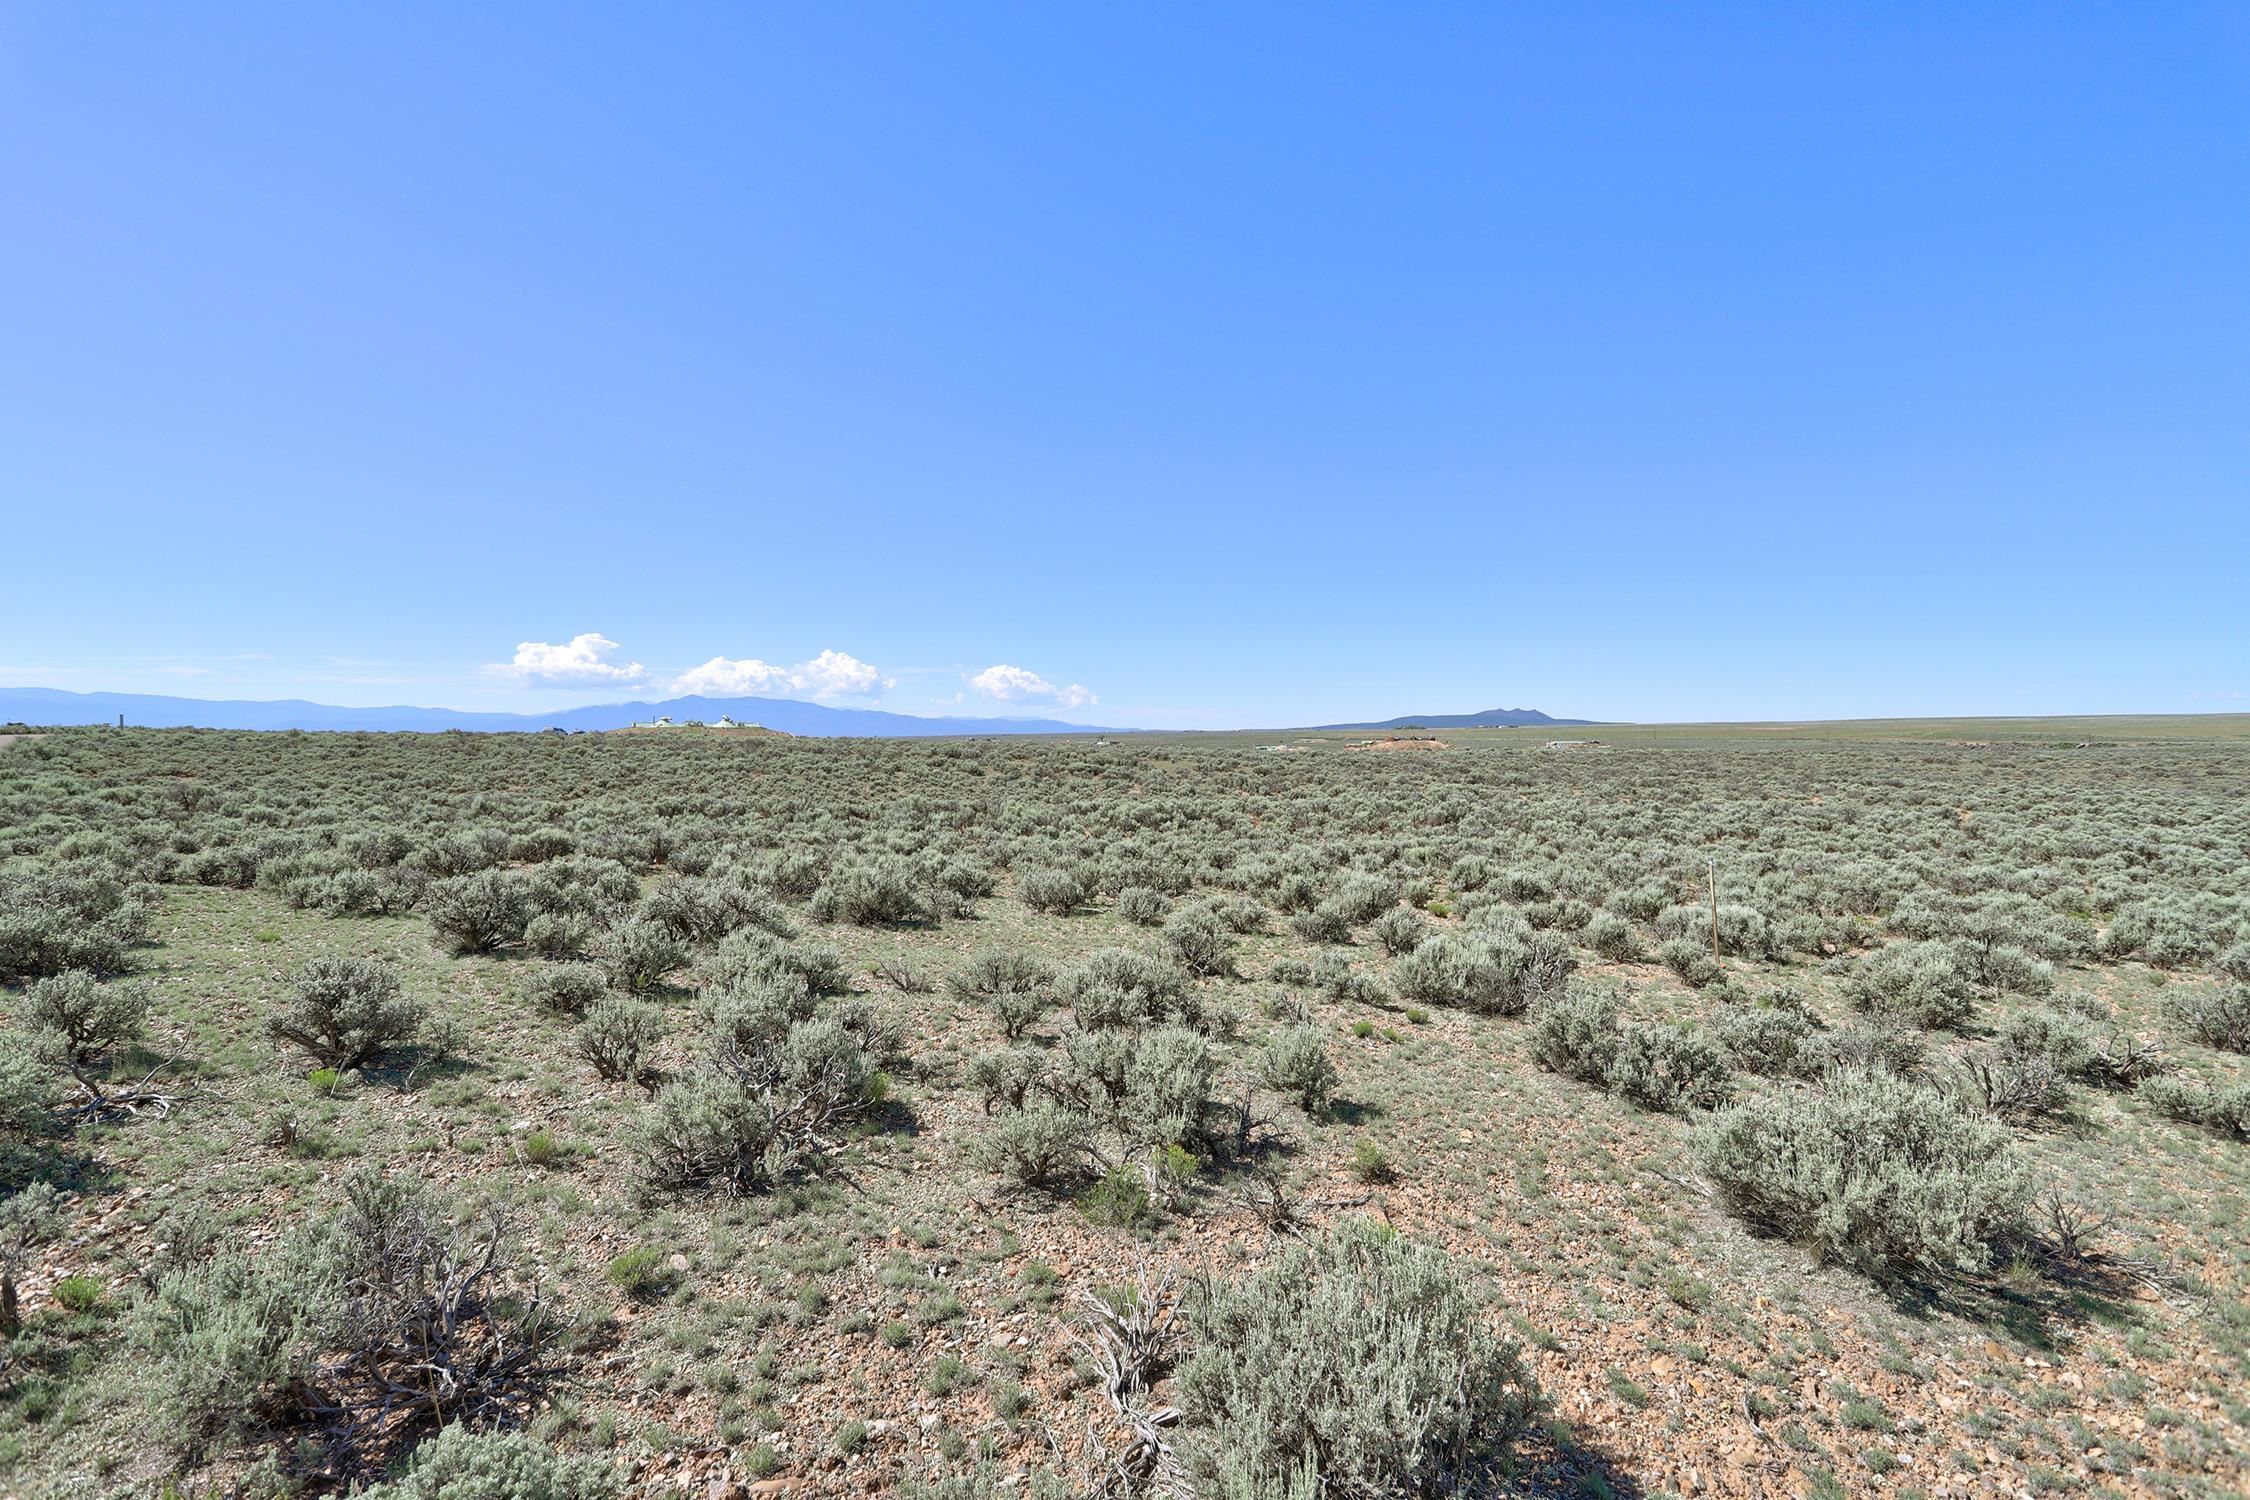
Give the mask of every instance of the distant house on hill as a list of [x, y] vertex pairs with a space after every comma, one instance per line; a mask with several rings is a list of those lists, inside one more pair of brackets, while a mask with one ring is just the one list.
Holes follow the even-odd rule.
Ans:
[[649, 721], [633, 723], [629, 728], [634, 731], [677, 731], [682, 730], [774, 733], [757, 724], [739, 722], [726, 715], [711, 723], [699, 720], [676, 721], [667, 714]]

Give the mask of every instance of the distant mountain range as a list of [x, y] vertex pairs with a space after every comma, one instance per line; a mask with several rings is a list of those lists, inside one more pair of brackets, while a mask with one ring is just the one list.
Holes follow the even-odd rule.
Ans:
[[1468, 714], [1408, 715], [1378, 722], [1325, 725], [1316, 727], [1333, 730], [1392, 730], [1412, 728], [1449, 729], [1492, 727], [1551, 726], [1565, 727], [1587, 725], [1598, 721], [1553, 717], [1536, 710], [1517, 708], [1497, 708]]
[[840, 708], [800, 701], [755, 697], [713, 698], [693, 696], [657, 701], [588, 706], [545, 713], [468, 712], [425, 707], [338, 707], [303, 701], [202, 700], [156, 695], [72, 692], [39, 688], [0, 688], [0, 721], [43, 726], [114, 724], [122, 713], [128, 726], [263, 730], [535, 732], [550, 729], [605, 732], [668, 715], [673, 721], [730, 719], [802, 736], [916, 737], [979, 735], [1120, 733], [1124, 731], [1038, 718], [923, 717], [877, 710]]
[[[342, 707], [297, 700], [207, 700], [157, 695], [73, 692], [43, 688], [0, 688], [0, 722], [47, 726], [115, 724], [121, 714], [128, 725], [149, 728], [193, 727], [214, 729], [406, 732], [474, 731], [478, 732], [609, 731], [668, 716], [676, 723], [729, 719], [801, 736], [916, 737], [1049, 734], [1114, 734], [1134, 731], [1039, 718], [929, 717], [763, 697], [708, 698], [699, 696], [588, 706], [543, 713], [474, 712], [410, 706]], [[1478, 727], [1577, 726], [1598, 721], [1556, 718], [1532, 709], [1494, 709], [1470, 714], [1402, 716], [1378, 722], [1312, 726], [1332, 730], [1454, 729]]]

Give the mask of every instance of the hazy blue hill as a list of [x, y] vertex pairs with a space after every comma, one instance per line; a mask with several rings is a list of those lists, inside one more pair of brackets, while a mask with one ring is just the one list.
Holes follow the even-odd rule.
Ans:
[[1538, 710], [1515, 708], [1497, 708], [1465, 714], [1408, 715], [1377, 722], [1337, 724], [1316, 727], [1335, 730], [1391, 730], [1409, 728], [1450, 729], [1488, 727], [1551, 726], [1576, 726], [1599, 722], [1580, 719], [1552, 717]]
[[116, 723], [120, 714], [133, 726], [263, 730], [532, 732], [552, 728], [587, 731], [613, 730], [666, 715], [677, 721], [731, 719], [799, 735], [887, 737], [1122, 732], [1046, 719], [924, 717], [867, 709], [849, 709], [784, 699], [684, 697], [660, 701], [597, 705], [537, 714], [470, 712], [409, 706], [341, 707], [300, 700], [206, 700], [156, 695], [72, 692], [39, 688], [0, 688], [0, 721], [52, 726]]

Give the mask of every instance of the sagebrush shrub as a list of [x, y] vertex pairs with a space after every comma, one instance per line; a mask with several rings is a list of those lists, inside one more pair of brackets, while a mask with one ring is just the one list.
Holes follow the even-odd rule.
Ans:
[[[1772, 956], [1772, 940], [1765, 914], [1751, 907], [1722, 902], [1716, 912], [1717, 938], [1721, 954], [1750, 957]], [[1694, 944], [1708, 951], [1711, 942], [1713, 915], [1707, 906], [1682, 904], [1668, 907], [1657, 915], [1654, 924], [1658, 937], [1668, 943], [1676, 940]]]
[[424, 914], [442, 944], [455, 955], [489, 953], [521, 942], [534, 913], [528, 881], [516, 871], [483, 869], [435, 881], [421, 900]]
[[1961, 937], [1951, 944], [1955, 965], [1969, 981], [1994, 994], [2009, 993], [2037, 996], [2052, 993], [2056, 983], [2054, 965], [2016, 945]]
[[1200, 1008], [1191, 998], [1181, 968], [1162, 959], [1129, 950], [1112, 948], [1097, 950], [1061, 976], [1059, 990], [1082, 1028], [1125, 1026], [1175, 1019], [1193, 1022], [1201, 1018]]
[[1700, 989], [1720, 980], [1724, 971], [1702, 942], [1690, 937], [1671, 937], [1659, 943], [1658, 958], [1690, 987]]
[[2250, 984], [2237, 984], [2215, 987], [2176, 986], [2168, 1004], [2172, 1016], [2189, 1037], [2206, 1046], [2241, 1053], [2250, 1053]]
[[1182, 1456], [1199, 1486], [1213, 1494], [1259, 1500], [1319, 1494], [1349, 1500], [1468, 1492], [1497, 1465], [1543, 1406], [1515, 1345], [1495, 1337], [1465, 1290], [1466, 1280], [1443, 1253], [1355, 1221], [1307, 1242], [1294, 1243], [1264, 1268], [1236, 1281], [1204, 1284], [1186, 1304], [1193, 1347], [1176, 1368]]
[[645, 1060], [664, 1035], [663, 1011], [652, 1003], [606, 993], [589, 1004], [571, 1039], [574, 1048], [605, 1080], [618, 1081], [639, 1078]]
[[1017, 1110], [1024, 1108], [1034, 1088], [1044, 1081], [1048, 1074], [1048, 1054], [1037, 1047], [1019, 1046], [983, 1053], [972, 1060], [965, 1075], [968, 1086], [976, 1092], [987, 1116], [1002, 1108]]
[[997, 1174], [1018, 1188], [1045, 1187], [1083, 1168], [1092, 1148], [1094, 1124], [1085, 1114], [1050, 1100], [1038, 1100], [1000, 1115], [971, 1140], [966, 1151], [973, 1165]]
[[1349, 943], [1351, 935], [1351, 923], [1349, 915], [1341, 905], [1330, 899], [1293, 914], [1288, 919], [1291, 930], [1300, 938], [1308, 942], [1331, 944]]
[[1646, 1108], [1668, 1110], [1684, 1106], [1714, 1108], [1733, 1096], [1732, 1076], [1720, 1047], [1698, 1028], [1668, 1023], [1621, 1024], [1616, 995], [1583, 988], [1549, 998], [1533, 1012], [1532, 1056], [1544, 1067], [1616, 1093]]
[[688, 944], [669, 926], [652, 918], [636, 915], [619, 922], [597, 935], [589, 946], [589, 958], [603, 973], [609, 985], [628, 994], [641, 994], [661, 986], [673, 971], [685, 965], [690, 955]]
[[1864, 956], [1852, 969], [1845, 986], [1848, 998], [1860, 1011], [1928, 1029], [1956, 1028], [1970, 1017], [1975, 1002], [1968, 980], [1957, 967], [1950, 946], [1934, 940], [1886, 945]]
[[264, 1023], [269, 1036], [303, 1048], [319, 1066], [345, 1072], [414, 1042], [427, 1016], [421, 1001], [403, 995], [396, 971], [380, 961], [356, 957], [311, 959], [296, 975], [289, 1000]]
[[945, 977], [945, 987], [958, 999], [980, 1003], [989, 1009], [1003, 1036], [1013, 1041], [1037, 1024], [1054, 1002], [1051, 990], [1056, 974], [1036, 957], [1018, 949], [984, 949]]
[[1160, 926], [1171, 911], [1171, 903], [1167, 897], [1155, 889], [1140, 885], [1132, 885], [1121, 888], [1116, 897], [1117, 912], [1126, 920], [1141, 926]]
[[1396, 904], [1399, 896], [1397, 881], [1366, 871], [1353, 871], [1347, 875], [1326, 900], [1334, 905], [1350, 925], [1369, 923]]
[[0, 870], [0, 979], [32, 979], [80, 968], [104, 977], [122, 972], [130, 966], [129, 951], [148, 942], [155, 898], [154, 888], [131, 884], [114, 870], [102, 865], [77, 864], [31, 871]]
[[2081, 1016], [2053, 1008], [2037, 1008], [2010, 1013], [1995, 1029], [1995, 1051], [2008, 1056], [2038, 1062], [2064, 1077], [2081, 1076], [2091, 1067], [2098, 1043], [2090, 1024]]
[[149, 1009], [149, 994], [143, 985], [126, 982], [104, 982], [89, 970], [78, 969], [34, 981], [24, 993], [21, 1016], [40, 1055], [69, 1070], [89, 1091], [96, 1088], [109, 1051], [141, 1038]]
[[1553, 932], [1532, 933], [1528, 938], [1485, 930], [1471, 936], [1443, 933], [1425, 940], [1394, 963], [1393, 980], [1403, 998], [1455, 1006], [1485, 1014], [1520, 1015], [1541, 999], [1559, 991], [1577, 963], [1568, 938]]
[[736, 1009], [714, 1030], [714, 1049], [705, 1063], [659, 1089], [634, 1136], [648, 1185], [660, 1191], [711, 1185], [733, 1194], [765, 1190], [826, 1158], [843, 1128], [880, 1104], [886, 1084], [869, 1045], [869, 1019], [822, 1014], [777, 1025], [749, 1020], [738, 1001]]
[[1418, 912], [1410, 908], [1400, 907], [1386, 912], [1374, 919], [1370, 927], [1370, 935], [1392, 956], [1411, 952], [1430, 935], [1431, 929]]
[[851, 975], [836, 948], [811, 942], [781, 942], [762, 930], [741, 930], [729, 936], [696, 966], [703, 987], [717, 991], [759, 986], [777, 977], [798, 985], [814, 995], [840, 995], [851, 991]]
[[0, 1140], [9, 1148], [51, 1132], [57, 1124], [48, 1107], [57, 1081], [51, 1070], [39, 1060], [36, 1047], [28, 1036], [0, 1033]]
[[1632, 921], [1614, 912], [1602, 911], [1592, 914], [1581, 933], [1583, 940], [1592, 951], [1604, 958], [1619, 962], [1634, 962], [1641, 957], [1641, 946]]
[[1381, 1005], [1388, 1001], [1389, 994], [1371, 970], [1355, 967], [1345, 953], [1330, 951], [1320, 954], [1312, 967], [1310, 981], [1337, 1001], [1350, 1004]]
[[794, 928], [777, 895], [769, 888], [739, 878], [670, 875], [646, 894], [641, 913], [648, 919], [662, 924], [684, 943], [694, 945], [713, 943], [742, 928], [754, 927], [781, 937], [794, 936]]
[[1338, 1080], [1337, 1070], [1329, 1058], [1323, 1034], [1317, 1026], [1303, 1025], [1281, 1028], [1268, 1040], [1260, 1059], [1260, 1078], [1268, 1087], [1291, 1097], [1308, 1115], [1319, 1116], [1325, 1112]]
[[1724, 1104], [1734, 1096], [1733, 1078], [1720, 1048], [1700, 1028], [1664, 1023], [1621, 1026], [1604, 1082], [1613, 1091], [1644, 1108], [1667, 1111], [1684, 1106], [1707, 1109]]
[[1160, 929], [1167, 952], [1190, 974], [1199, 978], [1230, 975], [1234, 973], [1234, 941], [1216, 914], [1206, 907], [1190, 906], [1176, 910]]
[[567, 1456], [525, 1433], [478, 1432], [454, 1421], [415, 1447], [397, 1478], [359, 1491], [361, 1500], [554, 1500], [611, 1500], [622, 1492], [613, 1466], [600, 1458]]
[[1796, 1075], [1809, 1078], [1837, 1068], [1875, 1067], [1907, 1079], [1921, 1078], [1929, 1071], [1932, 1047], [1927, 1033], [1906, 1024], [1878, 1016], [1861, 1018], [1837, 1027], [1820, 1029], [1800, 1043]]
[[873, 863], [854, 864], [833, 873], [827, 883], [814, 893], [811, 910], [817, 920], [838, 920], [861, 926], [921, 926], [938, 920], [939, 908], [929, 895], [920, 873], [906, 860], [892, 856]]
[[2154, 1077], [2141, 1082], [2135, 1092], [2137, 1098], [2161, 1114], [2184, 1123], [2194, 1124], [2242, 1139], [2250, 1139], [2250, 1082], [2215, 1087], [2174, 1077]]
[[592, 918], [579, 913], [540, 912], [526, 924], [523, 941], [526, 949], [538, 957], [551, 960], [576, 960], [584, 956], [594, 937]]
[[1549, 998], [1532, 1013], [1531, 1052], [1541, 1067], [1605, 1088], [1617, 1054], [1619, 1031], [1619, 1002], [1613, 993], [1591, 989], [1573, 989]]
[[960, 1000], [989, 1002], [993, 996], [1006, 991], [1037, 991], [1049, 987], [1055, 978], [1052, 968], [1033, 954], [1019, 949], [991, 948], [980, 951], [946, 977], [947, 990]]
[[1018, 891], [1025, 904], [1035, 911], [1053, 915], [1066, 915], [1075, 910], [1088, 899], [1087, 887], [1076, 873], [1058, 868], [1030, 870], [1019, 878]]
[[1198, 1145], [1206, 1142], [1216, 1058], [1207, 1039], [1185, 1026], [1163, 1025], [1146, 1028], [1079, 1033], [1066, 1040], [1064, 1066], [1054, 1081], [1077, 1108], [1114, 1130], [1130, 1149], [1148, 1145]]
[[342, 1177], [337, 1207], [256, 1254], [239, 1241], [163, 1275], [132, 1315], [131, 1338], [147, 1355], [159, 1436], [190, 1454], [265, 1426], [306, 1420], [308, 1393], [319, 1393], [332, 1453], [348, 1466], [364, 1460], [363, 1446], [396, 1440], [466, 1409], [500, 1421], [527, 1415], [562, 1367], [561, 1344], [571, 1319], [517, 1274], [503, 1220], [492, 1214], [457, 1214], [436, 1200], [418, 1180], [361, 1166]]
[[1882, 1276], [1983, 1272], [1991, 1265], [1994, 1245], [2020, 1226], [2029, 1196], [2029, 1176], [2012, 1151], [2007, 1129], [1976, 1117], [1942, 1094], [1878, 1068], [1836, 1069], [1816, 1089], [1758, 1095], [1713, 1117], [1697, 1137], [1698, 1162], [1732, 1210], [1753, 1224], [1807, 1247], [1822, 1258]]
[[571, 1014], [582, 1012], [607, 994], [607, 981], [603, 970], [596, 965], [583, 963], [549, 963], [530, 968], [525, 975], [522, 992], [526, 1001], [537, 1008]]
[[1768, 1077], [1783, 1077], [1798, 1074], [1808, 1053], [1808, 1045], [1819, 1029], [1809, 1014], [1801, 1009], [1763, 1006], [1730, 1006], [1713, 1025], [1716, 1039], [1738, 1066]]

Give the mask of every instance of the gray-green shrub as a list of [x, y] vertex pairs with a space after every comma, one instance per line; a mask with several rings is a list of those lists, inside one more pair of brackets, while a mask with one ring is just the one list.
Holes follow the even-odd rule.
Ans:
[[1234, 972], [1234, 941], [1214, 911], [1202, 906], [1186, 906], [1178, 909], [1164, 923], [1160, 933], [1166, 950], [1189, 974], [1199, 978], [1230, 975]]
[[1118, 891], [1116, 901], [1117, 911], [1124, 919], [1140, 926], [1160, 926], [1171, 911], [1171, 901], [1160, 892], [1144, 885], [1130, 885]]
[[664, 922], [635, 914], [599, 933], [589, 947], [589, 959], [602, 971], [609, 985], [628, 994], [641, 994], [661, 986], [672, 972], [686, 964], [690, 955], [689, 944]]
[[360, 1500], [528, 1500], [611, 1500], [621, 1492], [618, 1476], [606, 1459], [568, 1456], [524, 1433], [479, 1432], [453, 1421], [414, 1448], [398, 1477], [360, 1491]]
[[1201, 1008], [1192, 998], [1180, 967], [1157, 957], [1125, 949], [1110, 948], [1097, 950], [1061, 976], [1058, 987], [1080, 1026], [1091, 1029], [1142, 1024], [1175, 1019], [1193, 1023], [1201, 1018]]
[[2236, 984], [2213, 987], [2176, 986], [2168, 1005], [2173, 1018], [2188, 1036], [2206, 1046], [2241, 1053], [2250, 1053], [2250, 984]]
[[1862, 957], [1850, 972], [1844, 989], [1852, 1004], [1863, 1012], [1926, 1028], [1939, 1029], [1958, 1027], [1972, 1014], [1974, 999], [1968, 979], [1960, 972], [1949, 945], [1935, 940], [1889, 944]]
[[266, 1019], [265, 1028], [270, 1037], [302, 1047], [318, 1066], [344, 1072], [413, 1043], [427, 1016], [421, 1001], [402, 994], [397, 971], [379, 960], [346, 956], [310, 959], [294, 978], [290, 997], [281, 1009]]
[[1714, 1023], [1715, 1038], [1739, 1067], [1771, 1078], [1799, 1075], [1809, 1045], [1819, 1028], [1809, 1014], [1802, 1009], [1773, 1006], [1730, 1006]]
[[2146, 1105], [2169, 1118], [2209, 1129], [2250, 1141], [2250, 1082], [2215, 1086], [2173, 1077], [2154, 1077], [2140, 1083], [2134, 1094]]
[[582, 1020], [571, 1036], [574, 1049], [605, 1079], [619, 1081], [640, 1078], [645, 1060], [664, 1035], [663, 1011], [653, 1003], [607, 993], [587, 1006]]
[[1693, 938], [1675, 936], [1660, 942], [1658, 958], [1690, 987], [1701, 989], [1719, 980], [1724, 972], [1719, 962], [1712, 957], [1705, 944]]
[[607, 994], [607, 981], [601, 967], [585, 963], [549, 963], [536, 966], [527, 971], [521, 988], [525, 1000], [536, 1008], [577, 1015]]
[[1995, 1245], [2020, 1227], [2030, 1190], [2027, 1172], [2013, 1154], [2007, 1129], [1979, 1118], [1938, 1092], [1884, 1070], [1854, 1067], [1833, 1071], [1814, 1089], [1757, 1095], [1713, 1117], [1697, 1136], [1697, 1160], [1730, 1209], [1754, 1225], [1804, 1246], [1821, 1258], [1881, 1276], [1977, 1273], [1991, 1266]]
[[0, 979], [22, 981], [81, 968], [106, 977], [130, 968], [130, 951], [148, 942], [156, 894], [153, 887], [128, 882], [117, 871], [101, 864], [82, 863], [41, 870], [0, 870]]
[[1025, 904], [1035, 911], [1053, 915], [1067, 915], [1088, 900], [1088, 888], [1077, 874], [1057, 867], [1026, 871], [1018, 880], [1018, 892]]
[[1176, 1372], [1183, 1460], [1201, 1491], [1249, 1500], [1321, 1495], [1350, 1500], [1469, 1493], [1504, 1460], [1508, 1448], [1542, 1409], [1541, 1396], [1515, 1345], [1495, 1336], [1465, 1290], [1466, 1280], [1443, 1253], [1367, 1223], [1351, 1222], [1317, 1238], [1293, 1244], [1264, 1268], [1236, 1281], [1204, 1284], [1185, 1307], [1193, 1345]]
[[706, 1062], [660, 1088], [635, 1133], [634, 1144], [649, 1185], [662, 1192], [711, 1185], [731, 1194], [762, 1191], [823, 1160], [845, 1126], [862, 1117], [881, 1100], [881, 1084], [865, 1026], [853, 1026], [842, 1015], [818, 1015], [777, 1026], [750, 1023], [739, 1008], [715, 1032], [714, 1050]]
[[522, 942], [534, 912], [529, 883], [520, 873], [508, 870], [484, 869], [435, 881], [424, 894], [421, 906], [434, 933], [449, 952], [460, 955], [492, 952]]
[[1329, 1057], [1322, 1031], [1314, 1025], [1299, 1025], [1278, 1029], [1266, 1044], [1260, 1058], [1260, 1078], [1267, 1086], [1294, 1099], [1308, 1115], [1319, 1116], [1325, 1113], [1338, 1080], [1338, 1072]]
[[1633, 922], [1611, 910], [1593, 913], [1581, 933], [1582, 939], [1591, 950], [1605, 959], [1620, 962], [1634, 962], [1641, 957], [1642, 950]]
[[338, 1184], [338, 1207], [256, 1254], [240, 1241], [224, 1243], [208, 1259], [169, 1270], [133, 1312], [131, 1338], [145, 1352], [159, 1437], [190, 1454], [262, 1427], [325, 1417], [332, 1452], [349, 1468], [363, 1459], [361, 1444], [391, 1441], [466, 1409], [499, 1420], [526, 1415], [561, 1366], [560, 1344], [570, 1318], [516, 1274], [503, 1220], [492, 1214], [458, 1214], [436, 1200], [417, 1179], [362, 1165]]
[[1548, 998], [1533, 1013], [1532, 1056], [1544, 1067], [1616, 1093], [1645, 1108], [1669, 1110], [1684, 1106], [1712, 1109], [1733, 1096], [1732, 1076], [1720, 1047], [1699, 1028], [1666, 1022], [1621, 1024], [1615, 994], [1579, 988]]
[[89, 970], [77, 969], [35, 980], [26, 990], [21, 1009], [22, 1020], [43, 1058], [70, 1071], [89, 1092], [97, 1093], [110, 1051], [140, 1038], [144, 1030], [150, 1002], [146, 987], [137, 983], [117, 981], [105, 983]]
[[1387, 954], [1395, 956], [1411, 952], [1431, 934], [1431, 928], [1418, 912], [1402, 906], [1385, 912], [1370, 924], [1370, 934], [1384, 949]]

